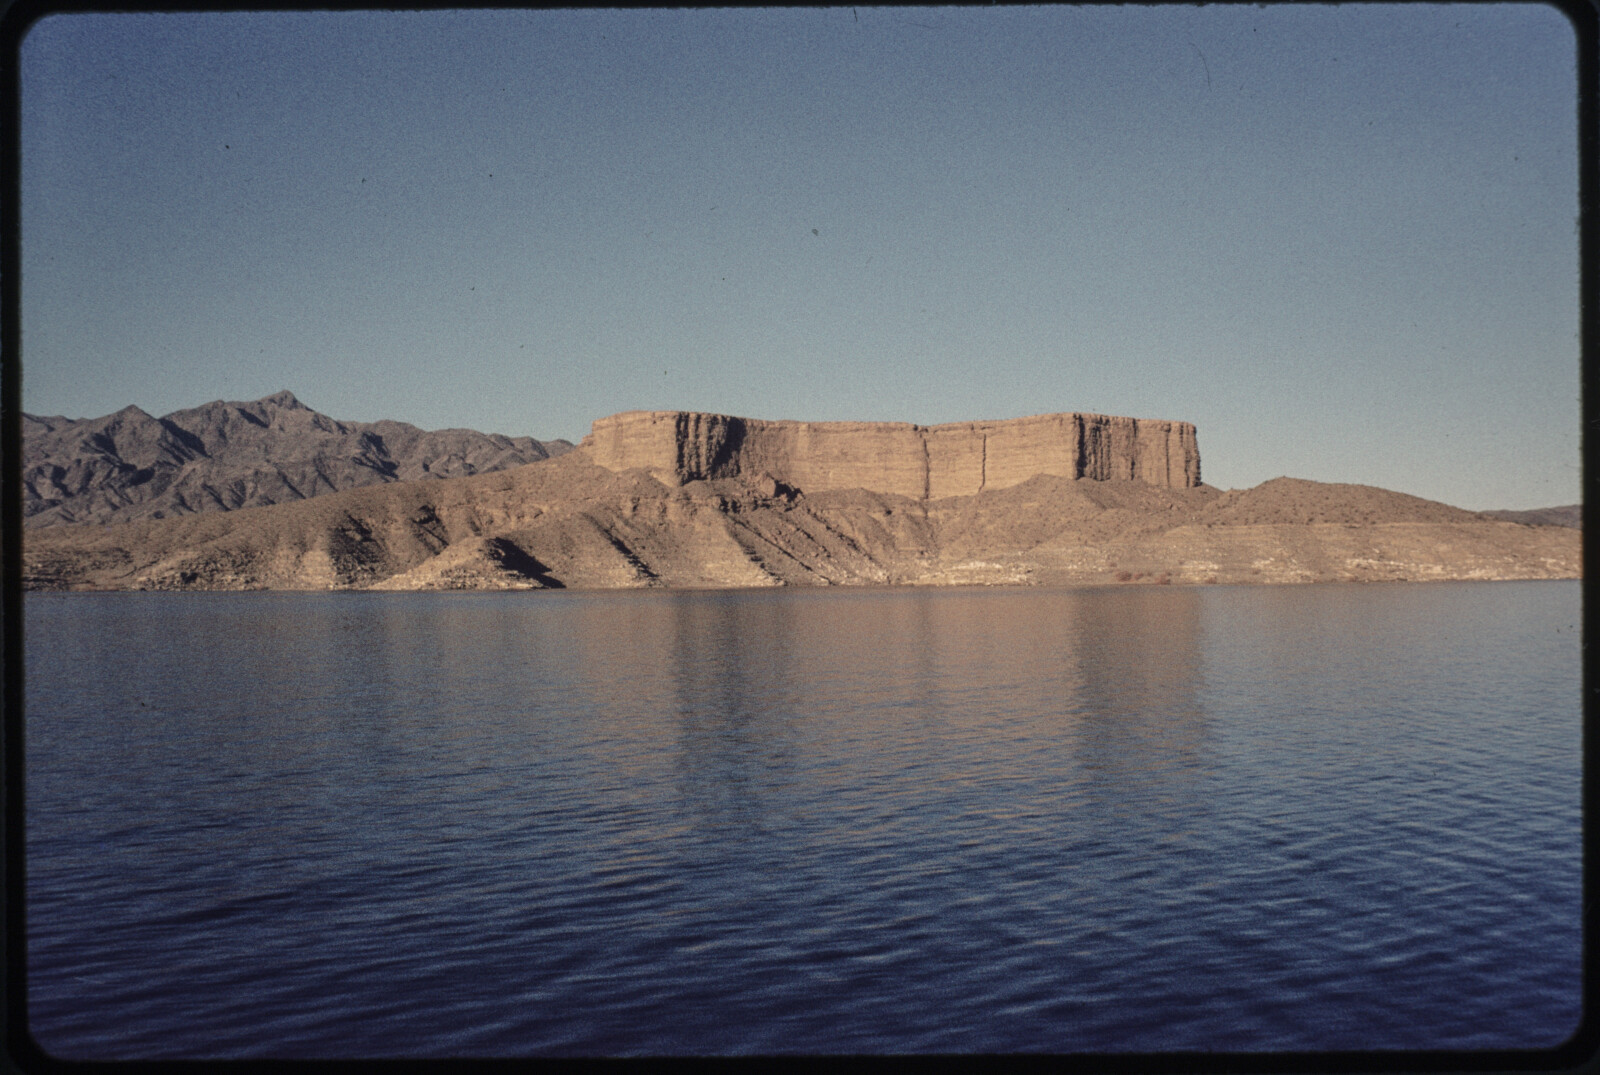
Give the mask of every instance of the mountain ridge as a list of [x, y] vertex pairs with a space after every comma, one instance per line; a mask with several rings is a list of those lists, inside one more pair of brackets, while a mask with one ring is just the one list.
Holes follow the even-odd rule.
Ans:
[[287, 389], [255, 401], [215, 401], [155, 418], [133, 404], [100, 418], [80, 419], [22, 414], [24, 526], [33, 529], [84, 523], [100, 524], [287, 503], [367, 485], [471, 475], [539, 461], [573, 450], [566, 440], [546, 441], [459, 429], [428, 431], [392, 419], [369, 423], [341, 421], [307, 407]]

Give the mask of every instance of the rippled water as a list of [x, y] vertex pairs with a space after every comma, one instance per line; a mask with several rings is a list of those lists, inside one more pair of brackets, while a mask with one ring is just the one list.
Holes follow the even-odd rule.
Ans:
[[1580, 1010], [1580, 788], [1579, 583], [1370, 586], [459, 595], [30, 594], [27, 610], [27, 886], [29, 1019], [43, 1048], [70, 1058], [698, 1053], [1548, 1048], [1575, 1030]]

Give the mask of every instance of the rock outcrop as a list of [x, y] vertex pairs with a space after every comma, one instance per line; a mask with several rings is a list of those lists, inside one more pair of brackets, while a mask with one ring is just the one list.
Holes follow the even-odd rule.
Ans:
[[1168, 489], [1196, 488], [1202, 483], [1195, 425], [1191, 423], [1072, 413], [924, 426], [894, 422], [822, 422], [768, 421], [697, 412], [642, 411], [622, 413], [598, 420], [579, 446], [593, 462], [614, 472], [639, 468], [671, 487], [698, 480], [766, 478], [807, 493], [858, 488], [922, 501], [1012, 487], [1040, 474], [1072, 479], [1133, 480]]

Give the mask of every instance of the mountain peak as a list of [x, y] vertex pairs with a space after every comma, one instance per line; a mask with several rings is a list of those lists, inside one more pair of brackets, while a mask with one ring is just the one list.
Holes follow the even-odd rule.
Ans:
[[263, 398], [258, 403], [289, 409], [308, 409], [287, 388], [278, 392]]

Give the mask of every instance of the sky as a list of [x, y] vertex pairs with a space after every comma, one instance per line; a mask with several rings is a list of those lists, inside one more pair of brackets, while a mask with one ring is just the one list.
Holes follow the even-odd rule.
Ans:
[[595, 418], [630, 409], [691, 409], [770, 419], [947, 422], [1075, 411], [1195, 422], [1207, 484], [1243, 489], [1280, 475], [1386, 487], [1472, 509], [1542, 507], [1580, 500], [1578, 189], [1575, 33], [1560, 10], [1537, 5], [1198, 6], [60, 14], [37, 21], [20, 44], [23, 410], [91, 418], [135, 404], [156, 416], [218, 399], [251, 400], [285, 389], [331, 417], [579, 440]]

